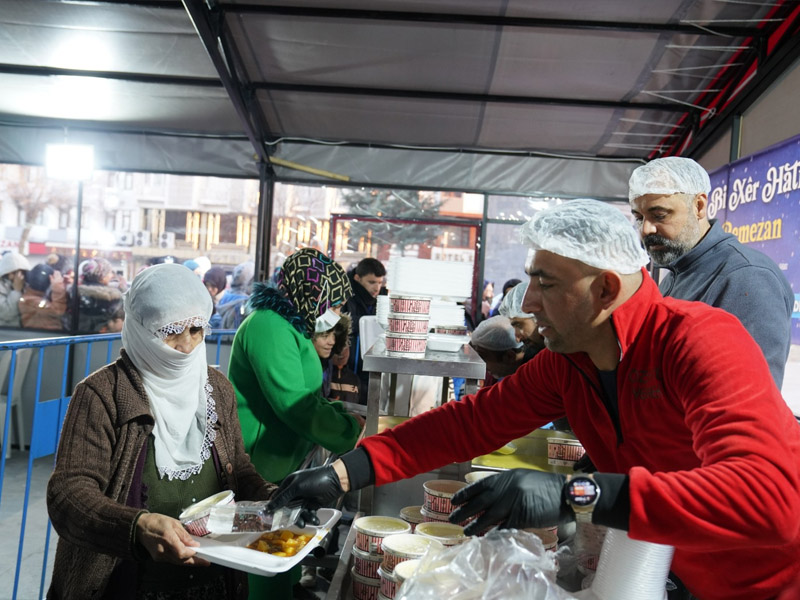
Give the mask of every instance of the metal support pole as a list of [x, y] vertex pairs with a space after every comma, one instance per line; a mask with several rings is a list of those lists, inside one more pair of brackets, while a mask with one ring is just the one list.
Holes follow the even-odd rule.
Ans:
[[80, 259], [82, 219], [83, 189], [83, 182], [81, 179], [78, 183], [77, 214], [76, 235], [74, 267], [74, 276], [72, 290], [71, 307], [72, 311], [71, 326], [71, 333], [75, 335], [78, 331], [79, 319], [79, 304], [80, 302], [78, 290]]
[[256, 281], [267, 281], [271, 276], [270, 261], [273, 205], [275, 180], [271, 169], [267, 163], [259, 162], [259, 178], [260, 182], [255, 255], [255, 263]]
[[477, 324], [482, 311], [483, 282], [485, 277], [485, 260], [487, 231], [489, 202], [489, 194], [484, 194], [483, 212], [479, 238], [478, 261], [478, 279], [476, 287], [477, 291], [476, 297], [473, 303], [473, 323]]
[[733, 162], [739, 159], [741, 155], [742, 127], [742, 115], [739, 114], [734, 115], [731, 127], [730, 153], [729, 158], [729, 162]]

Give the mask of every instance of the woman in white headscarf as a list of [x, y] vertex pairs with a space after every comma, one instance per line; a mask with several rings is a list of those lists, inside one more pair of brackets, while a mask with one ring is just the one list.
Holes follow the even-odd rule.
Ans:
[[132, 598], [137, 599], [242, 598], [247, 596], [246, 575], [208, 563], [195, 554], [196, 543], [176, 518], [185, 507], [219, 491], [233, 489], [237, 499], [268, 499], [275, 488], [257, 473], [244, 451], [233, 388], [221, 373], [207, 366], [204, 337], [212, 309], [212, 300], [199, 278], [182, 265], [162, 263], [138, 274], [126, 295], [121, 358], [89, 376], [75, 388], [63, 426], [55, 469], [48, 486], [48, 511], [59, 538], [49, 598]]

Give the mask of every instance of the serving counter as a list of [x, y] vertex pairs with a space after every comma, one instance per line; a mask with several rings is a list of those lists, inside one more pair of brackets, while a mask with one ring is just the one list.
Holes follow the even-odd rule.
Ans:
[[[397, 376], [402, 374], [442, 378], [442, 393], [437, 405], [447, 401], [450, 378], [465, 378], [465, 393], [469, 394], [477, 391], [478, 380], [483, 379], [486, 373], [485, 363], [466, 342], [457, 352], [448, 352], [427, 350], [424, 357], [414, 358], [393, 356], [387, 353], [384, 338], [380, 337], [363, 357], [363, 370], [369, 373], [368, 398], [365, 435], [374, 435], [378, 430], [380, 404], [387, 406], [386, 415], [390, 417], [408, 417], [410, 408], [407, 399], [397, 399]], [[422, 503], [422, 482], [435, 478], [463, 480], [463, 475], [470, 470], [469, 463], [460, 465], [449, 465], [439, 470], [378, 488], [369, 487], [361, 491], [360, 510], [367, 514], [396, 515], [403, 506]], [[388, 380], [388, 385], [382, 386], [382, 380]]]

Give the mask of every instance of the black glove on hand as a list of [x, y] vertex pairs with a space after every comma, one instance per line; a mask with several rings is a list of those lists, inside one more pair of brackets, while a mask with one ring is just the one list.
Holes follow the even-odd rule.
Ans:
[[527, 469], [513, 469], [478, 481], [457, 492], [452, 499], [453, 505], [462, 505], [450, 514], [449, 521], [459, 523], [476, 514], [486, 511], [464, 529], [466, 535], [475, 535], [496, 524], [504, 528], [548, 527], [570, 518], [575, 518], [563, 499], [562, 489], [566, 479], [564, 475]]
[[288, 505], [301, 505], [305, 509], [296, 522], [301, 527], [306, 523], [319, 524], [314, 511], [323, 506], [331, 504], [344, 494], [337, 474], [332, 466], [328, 465], [294, 472], [286, 477], [267, 505], [267, 510], [274, 511]]
[[597, 472], [597, 469], [587, 453], [585, 453], [582, 457], [575, 462], [572, 469], [576, 472], [593, 473]]

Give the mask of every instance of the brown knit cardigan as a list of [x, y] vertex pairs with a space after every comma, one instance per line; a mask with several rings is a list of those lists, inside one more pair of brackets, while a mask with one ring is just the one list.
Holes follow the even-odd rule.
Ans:
[[[92, 374], [76, 386], [65, 417], [54, 471], [49, 481], [47, 493], [48, 512], [59, 538], [48, 599], [105, 598], [112, 572], [125, 561], [135, 561], [134, 524], [142, 509], [126, 505], [140, 456], [154, 423], [139, 373], [123, 350], [119, 359]], [[209, 379], [218, 417], [214, 447], [219, 478], [223, 488], [233, 490], [238, 500], [267, 500], [277, 487], [259, 476], [244, 449], [232, 385], [219, 371], [209, 368]], [[235, 572], [236, 597], [247, 597], [246, 578], [243, 573]]]

